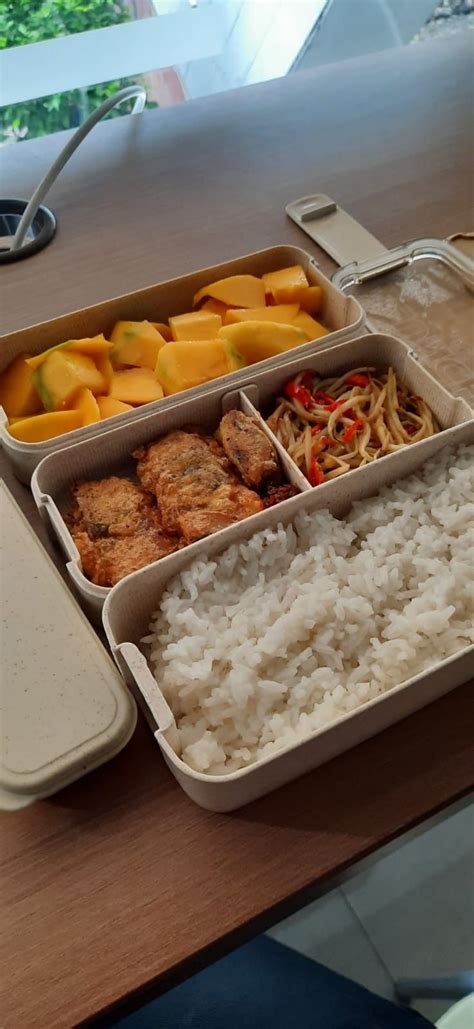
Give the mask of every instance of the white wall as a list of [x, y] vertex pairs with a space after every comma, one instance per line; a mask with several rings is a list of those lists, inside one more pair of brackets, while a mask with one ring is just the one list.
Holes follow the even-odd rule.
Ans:
[[188, 97], [196, 97], [284, 75], [289, 71], [325, 5], [326, 0], [234, 0], [198, 0], [200, 6], [205, 3], [215, 6], [224, 15], [226, 24], [225, 40], [221, 54], [210, 60], [196, 61], [177, 67]]

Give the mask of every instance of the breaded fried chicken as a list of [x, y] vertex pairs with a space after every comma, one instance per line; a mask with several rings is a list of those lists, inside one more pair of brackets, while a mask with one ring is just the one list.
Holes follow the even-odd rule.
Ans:
[[157, 512], [149, 495], [128, 479], [114, 476], [97, 481], [87, 481], [75, 485], [72, 491], [75, 501], [75, 507], [71, 515], [72, 523], [83, 528], [93, 538], [108, 536], [130, 536], [143, 524], [156, 524]]
[[167, 536], [162, 527], [159, 512], [151, 496], [127, 478], [111, 477], [102, 480], [83, 482], [73, 487], [74, 507], [68, 519], [70, 530], [79, 552], [84, 573], [97, 585], [112, 586], [126, 575], [178, 549], [183, 543], [179, 538]]
[[196, 433], [178, 431], [171, 433], [159, 441], [137, 451], [133, 455], [138, 461], [137, 474], [144, 488], [154, 492], [158, 500], [164, 530], [171, 533], [182, 533], [186, 542], [191, 542], [234, 522], [263, 509], [263, 504], [257, 494], [242, 485], [230, 467], [224, 452], [215, 439], [201, 436]]
[[157, 528], [150, 526], [139, 529], [132, 537], [107, 537], [92, 541], [86, 532], [79, 532], [73, 535], [80, 554], [83, 571], [97, 586], [113, 586], [128, 574], [141, 568], [178, 549], [182, 544], [181, 540], [167, 536]]
[[222, 419], [219, 426], [218, 435], [228, 459], [237, 470], [246, 485], [255, 489], [259, 489], [270, 484], [278, 484], [280, 480], [280, 468], [277, 453], [272, 443], [265, 433], [258, 425], [254, 419], [239, 410], [230, 410]]

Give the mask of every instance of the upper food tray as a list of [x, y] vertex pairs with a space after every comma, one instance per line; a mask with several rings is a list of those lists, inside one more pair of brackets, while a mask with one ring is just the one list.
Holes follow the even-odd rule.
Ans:
[[[310, 285], [322, 286], [323, 302], [320, 318], [331, 330], [323, 338], [295, 348], [295, 353], [313, 352], [358, 335], [362, 330], [364, 314], [357, 300], [347, 297], [322, 274], [315, 261], [306, 251], [294, 246], [276, 246], [110, 300], [5, 336], [1, 338], [0, 370], [19, 354], [28, 353], [34, 356], [67, 340], [91, 337], [101, 333], [108, 335], [117, 320], [134, 320], [165, 321], [168, 317], [191, 309], [194, 295], [203, 287], [216, 280], [234, 275], [249, 274], [257, 276], [296, 264], [302, 265]], [[13, 438], [4, 424], [0, 426], [1, 442], [21, 481], [29, 482], [32, 472], [44, 456], [79, 441], [96, 437], [112, 426], [110, 421], [100, 421], [44, 442], [24, 443]], [[158, 410], [164, 414], [177, 400], [173, 395], [116, 416], [112, 424], [127, 424]], [[219, 378], [219, 383], [234, 385], [249, 377], [248, 367]], [[214, 381], [185, 391], [186, 399], [208, 392], [215, 385]], [[260, 363], [265, 367], [275, 367], [282, 358], [277, 356]]]

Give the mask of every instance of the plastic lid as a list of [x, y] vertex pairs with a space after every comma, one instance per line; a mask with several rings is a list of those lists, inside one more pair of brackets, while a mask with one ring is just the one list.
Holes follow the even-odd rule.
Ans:
[[447, 389], [463, 395], [470, 401], [472, 394], [472, 360], [471, 347], [474, 306], [474, 262], [462, 251], [446, 241], [428, 239], [415, 241], [389, 251], [375, 261], [354, 263], [336, 273], [333, 280], [343, 291], [355, 297], [365, 310], [368, 329], [402, 338], [413, 347], [422, 363], [428, 362], [431, 371]]
[[10, 809], [59, 789], [118, 753], [130, 738], [136, 723], [136, 707], [118, 672], [16, 503], [2, 481], [0, 485], [2, 616], [1, 752], [0, 757], [0, 807]]

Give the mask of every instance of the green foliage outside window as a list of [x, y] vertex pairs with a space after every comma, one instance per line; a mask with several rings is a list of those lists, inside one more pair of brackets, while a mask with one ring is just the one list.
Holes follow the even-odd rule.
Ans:
[[[130, 13], [124, 0], [0, 0], [0, 49], [32, 43], [75, 33], [112, 26], [130, 20]], [[27, 139], [78, 126], [90, 112], [118, 89], [133, 82], [142, 81], [135, 77], [65, 92], [0, 108], [0, 141]], [[133, 100], [112, 111], [109, 117], [114, 117], [129, 112], [133, 105]], [[146, 106], [157, 106], [153, 102]]]

